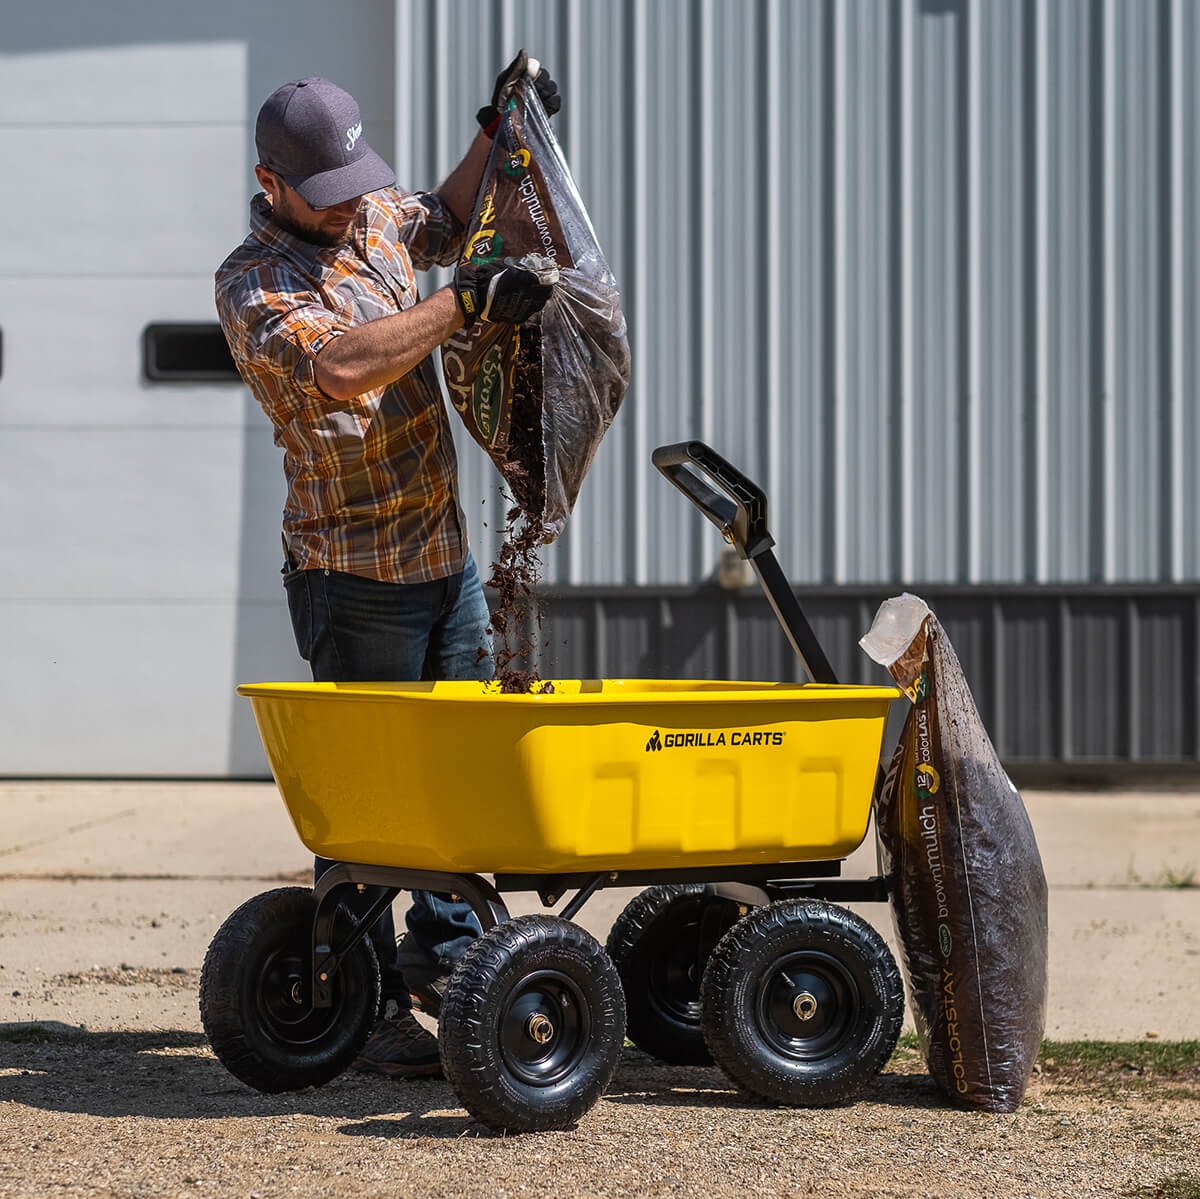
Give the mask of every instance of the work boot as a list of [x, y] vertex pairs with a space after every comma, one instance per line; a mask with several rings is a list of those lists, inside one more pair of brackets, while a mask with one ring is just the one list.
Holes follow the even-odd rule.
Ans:
[[407, 933], [398, 943], [396, 961], [405, 981], [414, 1006], [418, 1009], [436, 1019], [440, 1014], [442, 1001], [450, 970], [442, 965], [419, 945], [411, 933]]
[[419, 1023], [411, 1010], [401, 1008], [396, 1015], [380, 1020], [352, 1066], [358, 1072], [395, 1077], [440, 1077], [442, 1072], [437, 1039]]

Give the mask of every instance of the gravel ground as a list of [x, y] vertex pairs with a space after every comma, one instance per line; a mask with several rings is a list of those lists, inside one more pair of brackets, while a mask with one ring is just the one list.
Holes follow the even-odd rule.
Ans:
[[503, 1138], [467, 1118], [443, 1081], [392, 1082], [348, 1074], [320, 1090], [275, 1097], [257, 1095], [231, 1078], [211, 1055], [199, 1034], [180, 1031], [84, 1034], [63, 1028], [43, 1042], [10, 1040], [0, 1045], [0, 1195], [465, 1196], [819, 1195], [834, 1196], [1185, 1196], [1200, 1179], [1200, 1064], [1166, 1075], [1123, 1060], [1118, 1050], [1104, 1068], [1044, 1061], [1020, 1110], [1007, 1117], [964, 1112], [943, 1105], [914, 1049], [903, 1047], [863, 1099], [824, 1111], [770, 1109], [745, 1101], [714, 1068], [667, 1068], [628, 1048], [608, 1094], [573, 1130]]
[[[1005, 1116], [961, 1112], [943, 1104], [914, 1048], [903, 1049], [858, 1102], [828, 1110], [775, 1110], [748, 1102], [714, 1069], [669, 1069], [628, 1048], [609, 1093], [571, 1131], [501, 1138], [471, 1120], [445, 1082], [386, 1082], [348, 1073], [319, 1091], [269, 1098], [243, 1087], [214, 1060], [200, 1031], [196, 994], [203, 953], [221, 921], [250, 894], [307, 878], [308, 864], [271, 787], [260, 784], [70, 784], [0, 783], [0, 1196], [559, 1196], [708, 1195], [937, 1196], [1126, 1196], [1132, 1199], [1200, 1199], [1200, 886], [1200, 787], [1172, 793], [1026, 793], [1050, 880], [1051, 968], [1046, 1034], [1060, 1041], [1093, 1038], [1129, 1043], [1100, 1050], [1059, 1046], [1048, 1052], [1018, 1112]], [[630, 894], [612, 890], [589, 902], [580, 921], [601, 939]], [[1171, 1039], [1190, 1042], [1171, 1073], [1155, 1063], [1154, 1053]], [[846, 865], [848, 878], [871, 873], [874, 855], [868, 845]], [[891, 941], [891, 921], [883, 904], [862, 910]]]

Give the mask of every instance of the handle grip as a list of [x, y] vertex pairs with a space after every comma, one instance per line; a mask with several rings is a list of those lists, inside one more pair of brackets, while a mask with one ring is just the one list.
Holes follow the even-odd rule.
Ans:
[[[767, 501], [764, 491], [705, 443], [694, 440], [659, 447], [652, 452], [653, 465], [693, 503], [736, 549], [742, 559], [752, 559], [771, 548], [775, 543], [767, 528]], [[717, 485], [715, 490], [706, 479]]]

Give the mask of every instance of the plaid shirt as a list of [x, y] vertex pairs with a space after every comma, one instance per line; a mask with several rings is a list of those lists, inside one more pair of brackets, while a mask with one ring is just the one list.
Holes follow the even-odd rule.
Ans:
[[216, 273], [216, 303], [221, 325], [241, 375], [273, 423], [275, 443], [283, 449], [288, 493], [282, 524], [295, 567], [326, 568], [398, 583], [431, 581], [461, 571], [467, 552], [465, 524], [456, 496], [457, 457], [432, 355], [396, 382], [342, 402], [323, 394], [315, 380], [314, 359], [325, 345], [351, 327], [412, 307], [419, 299], [412, 269], [453, 263], [461, 251], [462, 227], [435, 194], [410, 195], [386, 189], [364, 196], [349, 243], [329, 249], [296, 238], [271, 222], [269, 205], [261, 193], [250, 202], [250, 233]]

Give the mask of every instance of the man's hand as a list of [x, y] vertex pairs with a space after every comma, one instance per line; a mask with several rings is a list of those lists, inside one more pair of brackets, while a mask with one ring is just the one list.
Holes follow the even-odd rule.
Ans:
[[515, 260], [507, 259], [481, 264], [461, 264], [455, 272], [454, 289], [468, 328], [480, 319], [497, 323], [521, 324], [542, 309], [553, 292], [553, 284], [540, 282], [537, 274], [519, 265]]
[[477, 114], [477, 121], [487, 136], [493, 137], [504, 107], [516, 82], [525, 77], [532, 77], [540, 100], [547, 114], [551, 116], [558, 112], [561, 107], [561, 96], [557, 85], [547, 70], [539, 65], [536, 59], [531, 59], [523, 48], [514, 59], [497, 77], [490, 104], [480, 109]]

